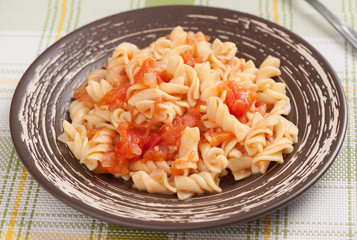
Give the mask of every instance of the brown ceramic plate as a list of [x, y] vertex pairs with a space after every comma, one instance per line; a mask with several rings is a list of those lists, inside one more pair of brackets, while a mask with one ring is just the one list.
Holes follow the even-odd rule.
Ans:
[[[12, 138], [19, 156], [29, 172], [46, 190], [65, 203], [80, 211], [97, 218], [115, 224], [143, 229], [175, 231], [191, 230], [215, 227], [251, 220], [278, 208], [294, 199], [314, 184], [330, 166], [342, 145], [346, 129], [346, 102], [342, 86], [335, 72], [322, 56], [304, 40], [282, 27], [261, 18], [244, 13], [223, 9], [192, 6], [168, 6], [136, 10], [118, 14], [96, 21], [77, 30], [58, 41], [39, 56], [24, 74], [15, 92], [10, 113]], [[177, 200], [176, 196], [155, 195], [137, 191], [131, 188], [131, 184], [107, 175], [96, 175], [89, 171], [74, 158], [67, 147], [55, 139], [63, 131], [61, 125], [64, 118], [68, 118], [68, 108], [75, 88], [82, 84], [89, 72], [102, 66], [118, 44], [127, 41], [142, 47], [146, 46], [158, 37], [167, 35], [171, 29], [180, 24], [186, 30], [201, 31], [213, 38], [218, 38], [235, 42], [239, 50], [238, 56], [253, 60], [258, 66], [267, 55], [273, 55], [281, 59], [282, 76], [277, 80], [286, 82], [288, 87], [287, 91], [292, 103], [292, 109], [288, 118], [298, 125], [299, 131], [299, 141], [295, 146], [295, 150], [285, 158], [285, 164], [270, 166], [268, 173], [264, 175], [256, 175], [236, 183], [231, 177], [226, 177], [221, 184], [223, 193], [207, 194], [183, 201]]]

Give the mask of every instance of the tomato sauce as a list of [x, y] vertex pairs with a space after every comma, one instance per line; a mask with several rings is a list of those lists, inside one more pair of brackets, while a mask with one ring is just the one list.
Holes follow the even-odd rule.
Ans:
[[145, 162], [149, 160], [156, 161], [163, 161], [171, 159], [176, 153], [178, 151], [181, 137], [184, 130], [187, 126], [193, 127], [200, 124], [200, 114], [193, 109], [189, 109], [187, 113], [182, 118], [178, 116], [170, 123], [163, 124], [160, 129], [150, 129], [149, 134], [147, 134], [147, 128], [135, 126], [131, 123], [119, 123], [117, 130], [120, 136], [120, 140], [114, 149], [114, 156], [104, 164], [100, 164], [96, 171], [102, 173], [111, 173], [115, 174], [117, 173], [126, 174], [129, 172], [128, 168], [129, 162], [141, 159]]
[[229, 109], [231, 113], [232, 114], [238, 119], [247, 113], [250, 108], [257, 98], [257, 94], [253, 91], [247, 90], [239, 85], [234, 81], [233, 80], [228, 82], [223, 83], [220, 85], [221, 89], [221, 91], [225, 90], [227, 93], [225, 102]]
[[190, 51], [186, 51], [180, 55], [183, 59], [184, 63], [192, 67], [197, 63], [202, 63], [202, 62], [201, 58], [197, 57], [194, 57], [191, 53]]
[[122, 106], [126, 99], [126, 95], [127, 91], [130, 86], [130, 84], [120, 84], [112, 89], [112, 90], [107, 92], [103, 98], [99, 101], [99, 105], [109, 105], [109, 111], [113, 111], [118, 108]]
[[224, 132], [216, 132], [208, 131], [204, 133], [204, 136], [210, 144], [214, 147], [215, 147], [221, 144], [225, 141], [228, 140], [233, 137], [233, 135], [232, 133]]

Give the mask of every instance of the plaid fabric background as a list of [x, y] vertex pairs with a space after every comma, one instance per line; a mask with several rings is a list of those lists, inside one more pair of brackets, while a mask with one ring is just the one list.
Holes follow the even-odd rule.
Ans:
[[[94, 0], [0, 0], [0, 219], [0, 239], [325, 239], [357, 239], [357, 168], [356, 158], [357, 108], [356, 51], [314, 10], [303, 0], [193, 0], [140, 0], [122, 1], [108, 0], [99, 2]], [[47, 193], [25, 170], [18, 157], [12, 144], [8, 120], [11, 100], [16, 86], [23, 73], [36, 57], [56, 40], [79, 27], [90, 22], [109, 15], [133, 9], [157, 5], [177, 3], [214, 6], [238, 10], [256, 15], [268, 19], [281, 25], [303, 37], [319, 50], [332, 65], [343, 83], [348, 101], [349, 121], [346, 139], [339, 155], [325, 176], [310, 190], [293, 202], [267, 215], [248, 223], [217, 229], [187, 233], [153, 232], [144, 231], [112, 225], [89, 217], [67, 206]], [[332, 0], [323, 2], [349, 25], [357, 29], [357, 0]]]

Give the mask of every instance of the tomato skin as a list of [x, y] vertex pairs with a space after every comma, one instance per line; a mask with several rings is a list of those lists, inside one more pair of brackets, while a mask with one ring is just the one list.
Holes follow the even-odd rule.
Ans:
[[130, 86], [130, 84], [120, 84], [112, 89], [112, 90], [107, 92], [104, 96], [99, 102], [99, 105], [109, 105], [109, 111], [113, 111], [119, 107], [121, 107], [123, 103], [126, 99], [126, 93], [128, 89]]
[[174, 165], [170, 167], [171, 174], [174, 176], [182, 176], [184, 174], [184, 170], [183, 169], [179, 169]]
[[196, 57], [193, 56], [190, 51], [186, 50], [188, 51], [186, 51], [180, 55], [183, 59], [184, 63], [192, 67], [197, 63], [201, 63], [203, 61], [200, 58]]
[[161, 127], [160, 131], [163, 143], [164, 143], [167, 145], [177, 146], [181, 137], [182, 133], [186, 126], [183, 123], [183, 119], [179, 117], [176, 117], [173, 121], [173, 122], [169, 124], [165, 124]]
[[159, 74], [160, 80], [167, 83], [168, 82], [173, 78], [173, 76], [165, 70], [163, 71]]
[[152, 73], [156, 73], [155, 68], [154, 70], [155, 62], [153, 59], [149, 58], [147, 58], [143, 63], [141, 67], [138, 72], [134, 75], [134, 81], [137, 83], [144, 83], [144, 80], [145, 74]]
[[145, 135], [146, 129], [143, 127], [134, 127], [131, 123], [123, 122], [124, 123], [119, 123], [117, 130], [117, 131], [120, 135], [120, 140], [115, 149], [120, 149], [124, 147], [125, 151], [120, 153], [125, 157], [129, 159], [140, 156], [142, 153], [142, 149], [146, 143], [146, 139]]
[[135, 126], [133, 124], [125, 122], [119, 124], [117, 130], [120, 136], [120, 140], [114, 148], [114, 157], [110, 159], [110, 163], [106, 162], [109, 167], [104, 167], [102, 166], [98, 167], [98, 171], [108, 173], [117, 173], [126, 174], [129, 172], [128, 168], [130, 161], [134, 161], [140, 159], [144, 162], [149, 160], [156, 161], [164, 161], [173, 157], [176, 153], [179, 147], [181, 137], [186, 126], [197, 126], [200, 122], [200, 114], [192, 107], [182, 118], [178, 116], [170, 123], [166, 123], [159, 129], [151, 129], [148, 135], [147, 128]]
[[169, 159], [173, 157], [173, 156], [177, 151], [179, 147], [181, 137], [184, 130], [186, 126], [183, 119], [180, 117], [176, 117], [172, 123], [167, 123], [162, 126], [159, 131], [161, 138], [159, 143], [156, 148], [152, 148], [145, 152], [143, 157], [143, 161], [151, 160], [156, 161], [164, 161]]
[[232, 133], [224, 132], [214, 132], [208, 131], [204, 133], [204, 136], [210, 144], [214, 147], [215, 147], [221, 144], [225, 141], [233, 137], [233, 135]]
[[96, 169], [94, 169], [94, 172], [98, 174], [103, 174], [107, 173], [116, 174], [128, 174], [129, 172], [128, 168], [129, 162], [127, 159], [123, 158], [118, 158], [114, 156], [112, 158], [108, 159], [106, 159], [106, 163], [104, 163], [108, 166], [102, 166], [105, 164], [100, 162], [99, 163]]
[[257, 94], [240, 86], [233, 80], [228, 82], [221, 85], [221, 89], [227, 91], [226, 99], [225, 102], [229, 109], [231, 113], [232, 114], [238, 119], [247, 113], [251, 106], [255, 101], [257, 98]]
[[193, 108], [188, 109], [187, 113], [183, 116], [183, 124], [186, 126], [193, 127], [198, 126], [201, 122], [201, 115], [197, 109], [193, 107]]
[[158, 145], [161, 141], [162, 140], [161, 136], [158, 132], [154, 132], [149, 134], [147, 143], [144, 145], [143, 150], [145, 152], [153, 148]]

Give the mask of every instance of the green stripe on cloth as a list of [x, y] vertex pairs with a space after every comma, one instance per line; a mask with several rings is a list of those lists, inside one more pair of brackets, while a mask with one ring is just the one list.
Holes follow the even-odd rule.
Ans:
[[74, 5], [76, 1], [75, 0], [71, 0], [70, 2], [69, 13], [67, 24], [66, 31], [67, 33], [74, 30], [75, 29], [71, 26], [73, 18], [74, 12]]
[[179, 1], [173, 0], [145, 0], [145, 6], [148, 7], [154, 6], [167, 5], [177, 4], [184, 5], [192, 5], [196, 2], [193, 0], [182, 0], [178, 2]]
[[282, 209], [284, 210], [284, 219], [283, 232], [284, 238], [287, 238], [289, 230], [288, 232], [288, 230], [289, 216], [288, 212], [289, 210], [288, 206], [286, 206]]
[[[351, 187], [352, 183], [352, 174], [351, 170], [353, 165], [354, 158], [353, 160], [353, 143], [351, 139], [351, 135], [347, 133], [347, 152], [348, 156], [347, 169], [347, 187], [348, 200], [347, 204], [348, 210], [348, 231], [347, 235], [350, 239], [353, 237], [352, 220], [352, 191]], [[347, 81], [347, 85], [349, 85], [350, 75], [349, 61], [348, 52], [350, 52], [350, 45], [345, 40], [345, 78]], [[342, 0], [341, 3], [341, 7], [343, 15], [343, 19], [345, 22], [349, 19], [348, 18], [346, 11], [346, 1]], [[348, 123], [349, 133], [353, 127], [351, 122]], [[347, 94], [347, 102], [350, 102], [351, 100]]]
[[53, 15], [50, 15], [50, 17], [52, 17], [51, 23], [50, 24], [50, 28], [48, 32], [46, 32], [47, 34], [47, 40], [45, 45], [46, 49], [50, 44], [50, 43], [54, 42], [55, 38], [52, 36], [55, 35], [54, 28], [55, 30], [55, 25], [57, 17], [59, 7], [57, 6], [61, 4], [61, 2], [60, 1], [56, 1], [54, 6], [53, 7]]
[[79, 20], [81, 13], [81, 8], [82, 0], [78, 0], [76, 10], [76, 15], [74, 25], [74, 29], [77, 29], [78, 27]]
[[[357, 53], [356, 49], [352, 49], [352, 61], [353, 59], [352, 66], [352, 73], [353, 89], [357, 89], [357, 75], [356, 77], [357, 69], [357, 57]], [[351, 0], [349, 1], [350, 5], [349, 6], [351, 18], [351, 26], [354, 30], [356, 25], [355, 22], [356, 16], [355, 12], [357, 9], [357, 4], [355, 1], [355, 10], [352, 10], [353, 8]], [[353, 187], [351, 182], [351, 186], [353, 188], [354, 186], [355, 190], [354, 195], [355, 197], [351, 199], [354, 201], [354, 205], [356, 208], [357, 204], [357, 182], [355, 179]], [[354, 172], [351, 172], [352, 176], [357, 176], [357, 164], [355, 159], [354, 164]], [[354, 118], [353, 126], [355, 126], [353, 134], [355, 135], [353, 136], [357, 136], [357, 127], [356, 129], [357, 124], [357, 120], [355, 119]], [[356, 230], [357, 225], [356, 221], [352, 221], [353, 226], [351, 226], [351, 231], [352, 229]], [[357, 99], [356, 95], [354, 95], [353, 100], [353, 106], [357, 106]], [[353, 236], [357, 236], [356, 231], [353, 234]], [[357, 217], [356, 216], [356, 209], [354, 209], [355, 211], [354, 217]], [[353, 215], [353, 213], [350, 214]], [[356, 220], [355, 218], [353, 219]]]
[[[2, 219], [0, 225], [0, 229], [3, 230], [4, 228], [5, 223], [7, 223], [8, 209], [9, 209], [10, 201], [12, 195], [12, 191], [8, 191], [10, 192], [6, 194], [7, 197], [5, 201], [5, 194], [7, 185], [8, 187], [8, 182], [10, 182], [10, 173], [12, 166], [13, 168], [12, 160], [14, 157], [15, 153], [15, 149], [13, 148], [11, 152], [11, 156], [7, 159], [11, 159], [9, 160], [7, 165], [5, 171], [6, 172], [1, 182], [2, 182], [3, 185], [2, 186], [0, 198], [0, 205], [3, 206], [5, 205], [5, 208], [2, 215]], [[13, 187], [13, 183], [11, 183], [11, 187]]]
[[135, 239], [140, 240], [138, 239], [145, 240], [165, 240], [169, 239], [168, 237], [168, 233], [164, 232], [159, 232], [147, 231], [139, 230], [132, 228], [126, 228], [115, 225], [110, 224], [107, 226], [107, 230], [108, 230], [106, 239], [109, 240], [131, 239]]

